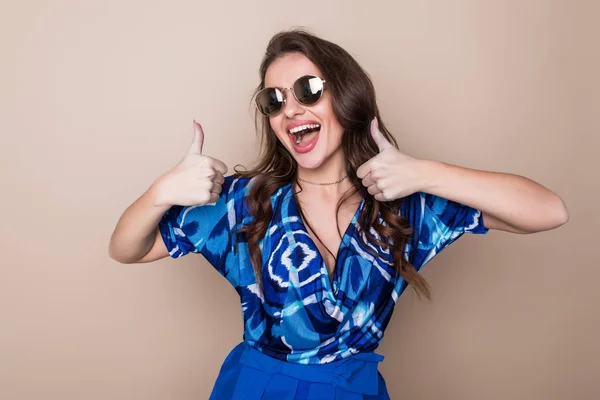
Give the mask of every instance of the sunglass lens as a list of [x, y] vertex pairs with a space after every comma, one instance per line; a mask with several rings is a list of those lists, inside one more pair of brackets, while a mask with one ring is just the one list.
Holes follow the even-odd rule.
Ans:
[[283, 96], [282, 92], [278, 89], [272, 88], [266, 88], [259, 92], [256, 98], [256, 104], [260, 112], [267, 116], [272, 115], [277, 113], [281, 110], [283, 103]]
[[316, 103], [320, 98], [323, 92], [323, 81], [319, 78], [315, 76], [305, 76], [300, 78], [295, 82], [294, 87], [294, 93], [298, 101], [299, 102], [305, 105], [310, 105]]

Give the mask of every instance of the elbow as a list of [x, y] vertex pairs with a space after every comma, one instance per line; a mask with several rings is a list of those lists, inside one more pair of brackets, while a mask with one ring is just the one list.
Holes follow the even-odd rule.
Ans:
[[569, 217], [569, 212], [567, 208], [565, 203], [561, 197], [555, 194], [555, 201], [550, 213], [551, 217], [549, 223], [552, 223], [551, 229], [557, 228], [565, 224], [569, 221], [570, 215]]
[[113, 260], [118, 262], [122, 264], [128, 264], [127, 260], [123, 258], [117, 253], [109, 246], [108, 252], [108, 256]]
[[559, 205], [557, 206], [556, 215], [556, 219], [557, 223], [556, 227], [562, 226], [568, 222], [570, 218], [570, 215], [565, 203], [564, 202], [560, 197], [558, 200]]
[[114, 254], [109, 251], [109, 257], [114, 260], [120, 263], [121, 264], [133, 264], [137, 262], [137, 260], [132, 259], [119, 256], [118, 256]]
[[115, 255], [109, 251], [108, 255], [112, 260], [116, 261], [121, 264], [130, 264], [132, 263], [128, 260]]
[[115, 244], [111, 241], [108, 247], [108, 256], [112, 259], [122, 264], [132, 264], [137, 262], [137, 260], [130, 257], [127, 257], [127, 255], [120, 252], [115, 248]]
[[556, 196], [555, 204], [549, 207], [537, 214], [536, 220], [524, 226], [519, 227], [517, 233], [526, 234], [535, 234], [535, 233], [553, 230], [567, 223], [570, 217], [566, 205], [560, 197]]
[[556, 203], [546, 215], [544, 219], [543, 227], [541, 229], [537, 229], [530, 233], [535, 233], [535, 232], [552, 230], [560, 227], [568, 222], [570, 217], [568, 210], [565, 203], [560, 197], [556, 196]]

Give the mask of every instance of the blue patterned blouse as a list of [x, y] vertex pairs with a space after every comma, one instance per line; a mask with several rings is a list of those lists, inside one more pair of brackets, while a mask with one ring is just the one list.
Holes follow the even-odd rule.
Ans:
[[[280, 188], [271, 198], [274, 213], [266, 234], [261, 243], [264, 291], [258, 291], [246, 241], [237, 241], [232, 231], [253, 221], [244, 198], [248, 194], [252, 179], [227, 176], [223, 185], [220, 199], [214, 204], [186, 207], [174, 206], [165, 213], [159, 225], [160, 231], [171, 257], [177, 258], [191, 252], [201, 253], [235, 288], [240, 297], [244, 322], [244, 340], [253, 347], [274, 358], [302, 364], [321, 364], [344, 358], [356, 353], [376, 350], [381, 340], [397, 300], [407, 285], [403, 278], [395, 276], [390, 253], [377, 246], [368, 245], [361, 239], [356, 226], [359, 214], [365, 204], [363, 199], [343, 236], [338, 253], [334, 275], [331, 280], [324, 261], [301, 219], [293, 196], [291, 182]], [[444, 248], [466, 232], [487, 233], [480, 211], [433, 195], [419, 192], [406, 198], [399, 212], [413, 226], [414, 232], [405, 249], [405, 256], [418, 271]], [[365, 247], [370, 246], [378, 256], [374, 257]]]

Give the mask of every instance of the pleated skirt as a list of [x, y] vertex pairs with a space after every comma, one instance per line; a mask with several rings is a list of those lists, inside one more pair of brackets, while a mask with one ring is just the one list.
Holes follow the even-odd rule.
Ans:
[[279, 360], [266, 355], [245, 343], [240, 343], [227, 356], [221, 368], [209, 400], [380, 400], [389, 400], [385, 382], [378, 370], [378, 364], [384, 357], [374, 352], [357, 354], [342, 360], [320, 365], [303, 365]]

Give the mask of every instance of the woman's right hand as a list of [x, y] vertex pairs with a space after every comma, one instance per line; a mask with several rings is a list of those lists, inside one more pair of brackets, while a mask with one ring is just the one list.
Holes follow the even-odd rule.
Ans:
[[219, 198], [224, 180], [224, 176], [227, 172], [227, 166], [221, 161], [202, 154], [204, 135], [201, 125], [194, 120], [194, 138], [187, 154], [175, 168], [158, 178], [153, 185], [155, 190], [156, 205], [168, 207], [175, 205], [187, 206], [200, 205], [216, 202]]

